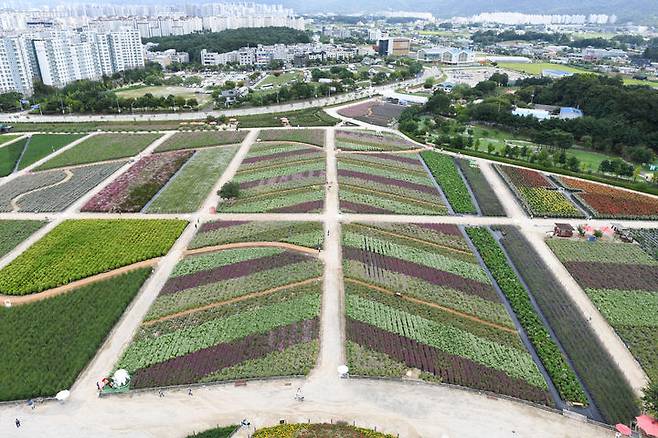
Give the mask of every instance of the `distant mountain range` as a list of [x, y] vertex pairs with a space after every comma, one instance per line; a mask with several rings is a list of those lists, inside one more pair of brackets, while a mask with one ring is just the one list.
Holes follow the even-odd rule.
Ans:
[[297, 13], [327, 12], [342, 13], [354, 13], [358, 12], [375, 13], [385, 10], [398, 10], [431, 12], [438, 17], [469, 16], [484, 12], [516, 12], [540, 14], [581, 14], [600, 13], [617, 15], [621, 21], [632, 20], [653, 23], [658, 22], [658, 0], [506, 0], [389, 0], [385, 2], [378, 0], [361, 0], [357, 1], [337, 0], [258, 0], [264, 3], [282, 3], [287, 7], [292, 7]]

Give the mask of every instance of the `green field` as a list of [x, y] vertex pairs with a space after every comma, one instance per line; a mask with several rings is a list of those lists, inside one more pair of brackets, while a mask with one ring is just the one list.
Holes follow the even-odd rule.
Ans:
[[4, 144], [19, 137], [21, 135], [13, 134], [2, 134], [4, 135], [0, 135], [0, 147], [3, 143]]
[[543, 63], [498, 63], [499, 68], [507, 69], [533, 75], [540, 75], [544, 69], [549, 69], [565, 71], [573, 73], [593, 73], [584, 69], [561, 64]]
[[110, 160], [133, 156], [139, 153], [146, 148], [150, 144], [161, 136], [161, 134], [100, 134], [89, 138], [81, 143], [46, 162], [40, 166], [37, 170], [42, 170]]
[[19, 169], [25, 168], [74, 141], [82, 137], [82, 135], [76, 134], [35, 134], [30, 139], [27, 147], [19, 164]]
[[19, 244], [43, 226], [46, 222], [25, 220], [4, 220], [0, 222], [0, 258], [12, 250]]
[[124, 98], [138, 98], [148, 93], [149, 93], [156, 97], [166, 97], [170, 95], [187, 99], [196, 98], [200, 106], [206, 103], [211, 99], [210, 94], [196, 93], [202, 89], [189, 88], [178, 86], [139, 86], [116, 90], [118, 91], [115, 92], [117, 96]]
[[275, 86], [279, 86], [287, 84], [293, 81], [298, 80], [302, 77], [300, 72], [295, 71], [293, 72], [286, 72], [281, 74], [277, 76], [272, 74], [267, 75], [258, 85], [256, 88], [260, 89], [264, 86], [271, 85]]
[[13, 172], [24, 148], [27, 141], [27, 139], [23, 139], [6, 146], [0, 148], [0, 177], [7, 176]]

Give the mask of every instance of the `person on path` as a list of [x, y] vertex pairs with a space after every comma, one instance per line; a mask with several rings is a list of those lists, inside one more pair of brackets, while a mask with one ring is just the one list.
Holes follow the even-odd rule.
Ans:
[[158, 393], [159, 397], [164, 397], [164, 392], [162, 390], [158, 390]]
[[188, 388], [188, 394], [189, 396], [193, 396], [192, 389], [190, 388]]
[[21, 424], [20, 420], [17, 418], [16, 417], [15, 422], [16, 428], [20, 428]]

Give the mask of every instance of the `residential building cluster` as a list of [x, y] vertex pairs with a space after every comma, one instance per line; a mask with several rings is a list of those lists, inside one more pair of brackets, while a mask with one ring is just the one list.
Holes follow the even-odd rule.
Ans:
[[474, 52], [465, 49], [439, 46], [440, 47], [436, 47], [419, 49], [417, 52], [417, 59], [422, 61], [431, 62], [435, 62], [452, 65], [472, 64], [476, 62]]
[[602, 25], [616, 23], [617, 19], [615, 15], [600, 14], [580, 15], [565, 15], [556, 14], [552, 15], [532, 14], [528, 14], [512, 12], [487, 12], [469, 17], [462, 17], [454, 18], [452, 21], [456, 23], [494, 23], [512, 25], [544, 25], [559, 24], [572, 25], [595, 24]]
[[297, 67], [308, 65], [310, 61], [324, 62], [330, 60], [347, 60], [359, 55], [365, 55], [361, 48], [351, 45], [345, 45], [314, 43], [303, 43], [291, 45], [278, 44], [274, 45], [259, 45], [255, 47], [244, 47], [238, 50], [222, 53], [210, 52], [205, 49], [201, 50], [201, 64], [206, 65], [216, 65], [235, 64], [262, 67], [273, 61], [281, 61], [292, 64]]
[[44, 29], [18, 34], [0, 36], [0, 81], [0, 93], [15, 91], [28, 95], [33, 93], [33, 81], [37, 79], [50, 86], [62, 87], [73, 81], [83, 79], [99, 79], [103, 76], [130, 69], [144, 67], [144, 57], [139, 32], [133, 29], [126, 29], [115, 32], [100, 32], [93, 30], [78, 30]]
[[162, 51], [151, 51], [148, 49], [154, 45], [152, 44], [145, 45], [145, 50], [144, 54], [147, 61], [159, 63], [164, 69], [173, 63], [181, 63], [179, 64], [189, 63], [190, 61], [189, 53], [185, 52], [178, 52], [174, 49], [170, 49]]

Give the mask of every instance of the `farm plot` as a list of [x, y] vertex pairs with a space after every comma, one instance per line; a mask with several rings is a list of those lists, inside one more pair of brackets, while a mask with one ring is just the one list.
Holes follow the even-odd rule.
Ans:
[[475, 214], [477, 211], [474, 205], [467, 187], [463, 179], [459, 173], [452, 157], [432, 151], [425, 151], [420, 154], [422, 159], [430, 170], [436, 181], [441, 187], [454, 211], [457, 213]]
[[147, 314], [134, 339], [117, 366], [128, 370], [132, 374], [131, 388], [151, 387], [252, 378], [307, 374], [315, 363], [319, 348], [318, 341], [322, 266], [317, 258], [297, 252], [274, 248], [254, 248], [227, 249], [207, 254], [189, 256], [180, 261]]
[[573, 191], [574, 196], [591, 212], [594, 217], [601, 218], [634, 219], [658, 219], [658, 198], [653, 197], [604, 185], [566, 177], [559, 177], [559, 181], [567, 188]]
[[139, 290], [151, 271], [147, 268], [135, 270], [113, 278], [82, 287], [58, 296], [28, 304], [0, 309], [0, 341], [3, 359], [0, 363], [0, 401], [28, 399], [53, 395], [64, 388], [70, 388], [79, 374], [93, 357], [110, 331]]
[[508, 262], [504, 253], [488, 229], [471, 227], [466, 230], [470, 239], [476, 247], [487, 267], [501, 289], [527, 335], [543, 365], [560, 395], [564, 401], [587, 404], [588, 400], [574, 372], [570, 367], [555, 341], [550, 335], [536, 311], [527, 291]]
[[72, 220], [66, 221], [56, 227], [44, 237], [35, 243], [0, 271], [0, 293], [12, 295], [25, 295], [64, 285], [77, 280], [166, 254], [186, 226], [187, 222], [178, 220], [143, 220]]
[[167, 153], [146, 156], [142, 158], [85, 204], [81, 211], [94, 212], [140, 212], [144, 207], [177, 172], [195, 152], [191, 151], [175, 151]]
[[145, 209], [145, 213], [180, 213], [197, 211], [236, 153], [239, 146], [216, 148], [196, 151], [192, 157], [181, 167], [179, 171], [153, 199]]
[[474, 195], [482, 213], [485, 216], [506, 216], [505, 210], [494, 190], [486, 178], [475, 163], [465, 159], [456, 159], [456, 163], [461, 170]]
[[642, 247], [651, 257], [658, 261], [658, 229], [634, 229], [630, 231], [631, 235]]
[[[62, 175], [62, 179], [55, 184], [27, 193], [22, 194], [19, 198], [14, 198], [13, 202], [16, 211], [33, 212], [56, 212], [64, 210], [119, 169], [126, 162], [119, 161], [113, 162], [96, 164], [61, 170], [46, 171]], [[20, 178], [31, 178], [31, 174]]]
[[396, 122], [399, 118], [405, 106], [378, 101], [380, 100], [372, 100], [353, 105], [339, 110], [337, 114], [371, 124], [386, 127]]
[[324, 147], [326, 131], [322, 129], [269, 129], [267, 130], [260, 130], [258, 137], [263, 141], [285, 141], [309, 144]]
[[326, 175], [325, 153], [317, 147], [283, 143], [265, 143], [253, 145], [232, 181], [239, 184], [240, 190], [237, 198], [220, 202], [218, 209], [224, 212], [246, 213], [269, 212], [307, 213], [322, 211], [324, 204]]
[[27, 167], [76, 140], [77, 140], [83, 136], [79, 134], [35, 134], [30, 137], [29, 141], [18, 166], [18, 169], [22, 169]]
[[112, 134], [101, 134], [95, 135], [45, 162], [36, 170], [43, 170], [111, 160], [119, 159], [133, 156], [139, 153], [145, 149], [153, 142], [161, 136], [161, 134], [146, 134], [138, 133], [128, 134], [114, 133]]
[[655, 344], [658, 337], [658, 262], [645, 253], [639, 245], [604, 241], [590, 242], [578, 239], [568, 240], [548, 239], [548, 245], [584, 290], [597, 308], [624, 341], [650, 378], [655, 381], [658, 377], [658, 349]]
[[371, 430], [344, 424], [288, 424], [275, 426], [256, 430], [251, 438], [285, 438], [308, 437], [339, 438], [394, 438], [393, 435], [381, 433]]
[[340, 207], [342, 211], [360, 213], [418, 214], [431, 215], [446, 214], [448, 211], [434, 182], [423, 166], [418, 154], [388, 154], [383, 153], [365, 155], [354, 154], [343, 154], [338, 157], [338, 172]]
[[401, 377], [411, 368], [421, 370], [420, 378], [431, 381], [449, 383], [526, 399], [537, 403], [550, 404], [546, 383], [530, 355], [523, 346], [510, 317], [497, 295], [485, 272], [469, 249], [465, 239], [458, 227], [451, 225], [421, 224], [348, 224], [343, 227], [343, 270], [345, 278], [347, 319], [346, 326], [348, 361], [352, 374], [397, 377]]
[[156, 152], [161, 152], [184, 149], [194, 149], [207, 147], [237, 144], [241, 143], [247, 135], [248, 131], [200, 131], [196, 132], [180, 132], [175, 134], [163, 142], [156, 150]]
[[0, 147], [0, 177], [6, 176], [12, 173], [14, 170], [28, 139], [22, 139], [6, 146]]
[[555, 276], [550, 273], [532, 246], [517, 227], [505, 226], [498, 228], [505, 233], [501, 242], [527, 285], [538, 306], [558, 338], [580, 378], [589, 391], [596, 406], [610, 425], [619, 422], [626, 423], [638, 413], [633, 390], [594, 332], [590, 323], [574, 304], [567, 292]]
[[535, 216], [566, 217], [582, 217], [584, 216], [563, 193], [559, 191], [545, 175], [539, 172], [527, 169], [500, 165], [494, 165], [500, 174], [517, 197], [528, 214]]
[[5, 212], [9, 212], [13, 210], [12, 200], [25, 193], [55, 184], [60, 183], [66, 178], [66, 173], [62, 171], [50, 171], [48, 172], [29, 173], [15, 179], [8, 184], [4, 184], [0, 186], [0, 211]]
[[23, 220], [0, 220], [0, 257], [4, 256], [12, 250], [19, 244], [25, 240], [35, 232], [45, 225], [45, 222], [41, 221]]
[[336, 148], [342, 151], [391, 151], [417, 149], [419, 146], [397, 135], [360, 130], [336, 130], [335, 137]]
[[314, 222], [279, 222], [251, 221], [212, 221], [202, 225], [190, 244], [190, 248], [198, 248], [221, 245], [239, 242], [282, 242], [310, 248], [321, 248], [323, 244], [324, 233], [322, 224]]

